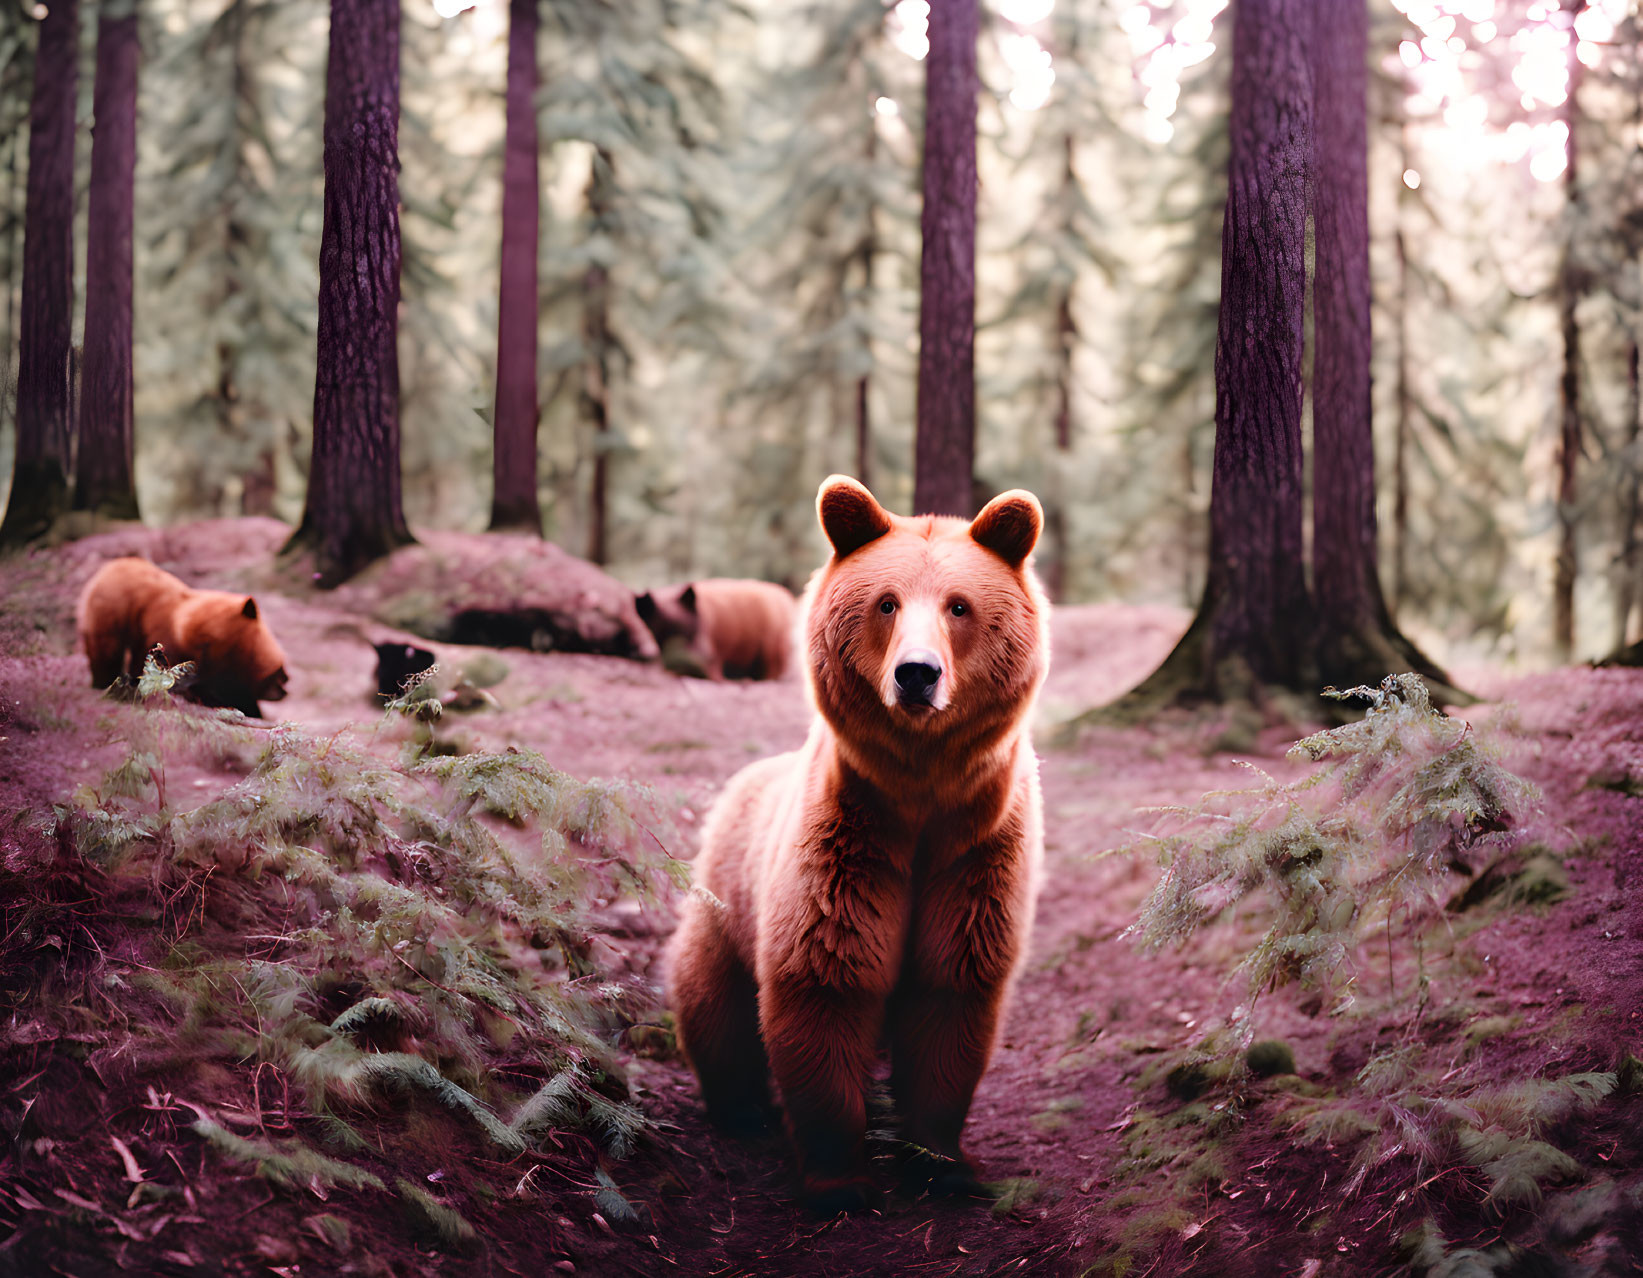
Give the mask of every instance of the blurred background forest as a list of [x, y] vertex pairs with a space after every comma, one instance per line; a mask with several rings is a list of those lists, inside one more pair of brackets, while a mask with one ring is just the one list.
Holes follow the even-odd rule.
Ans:
[[[543, 0], [537, 43], [541, 181], [538, 483], [546, 535], [637, 586], [709, 573], [802, 582], [821, 554], [812, 508], [818, 479], [835, 470], [860, 474], [892, 509], [910, 510], [918, 323], [920, 143], [927, 5], [921, 0]], [[1643, 60], [1634, 0], [1376, 0], [1371, 31], [1370, 210], [1375, 296], [1375, 424], [1385, 593], [1402, 626], [1437, 655], [1536, 659], [1603, 655], [1640, 631], [1639, 250], [1643, 243]], [[1228, 0], [992, 0], [984, 9], [980, 61], [976, 484], [982, 495], [1019, 485], [1041, 494], [1052, 516], [1039, 564], [1062, 599], [1196, 603], [1203, 586], [1214, 413], [1213, 369], [1226, 167]], [[142, 0], [135, 221], [136, 486], [149, 523], [267, 513], [295, 523], [302, 509], [313, 409], [327, 16], [326, 0]], [[500, 0], [410, 0], [403, 6], [400, 149], [404, 255], [400, 336], [405, 511], [413, 527], [483, 529], [490, 507], [508, 6]], [[0, 414], [0, 493], [9, 483], [15, 428], [18, 311], [35, 13], [15, 3], [0, 10], [0, 260], [6, 364]], [[76, 291], [83, 297], [95, 23], [81, 14]], [[1561, 518], [1579, 539], [1573, 654], [1557, 652], [1551, 606]], [[1573, 484], [1559, 485], [1558, 450], [1572, 419], [1582, 442]]]

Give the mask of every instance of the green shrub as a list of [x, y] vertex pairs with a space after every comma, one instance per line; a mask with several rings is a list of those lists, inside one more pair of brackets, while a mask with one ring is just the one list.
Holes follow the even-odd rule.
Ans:
[[1337, 1015], [1354, 1002], [1361, 946], [1371, 935], [1400, 929], [1415, 939], [1423, 967], [1408, 1012], [1418, 1016], [1427, 994], [1421, 939], [1440, 914], [1451, 867], [1479, 843], [1507, 838], [1537, 799], [1531, 786], [1507, 770], [1468, 725], [1434, 709], [1418, 676], [1392, 675], [1376, 689], [1361, 687], [1324, 695], [1369, 702], [1362, 721], [1316, 733], [1293, 746], [1288, 757], [1324, 765], [1296, 780], [1284, 782], [1246, 763], [1259, 782], [1251, 789], [1212, 792], [1195, 807], [1163, 809], [1175, 827], [1155, 837], [1165, 871], [1127, 933], [1149, 948], [1178, 943], [1253, 895], [1270, 902], [1271, 923], [1238, 963], [1243, 998], [1223, 1050], [1242, 1051], [1253, 1039], [1254, 1009], [1263, 992], [1292, 981], [1330, 994]]

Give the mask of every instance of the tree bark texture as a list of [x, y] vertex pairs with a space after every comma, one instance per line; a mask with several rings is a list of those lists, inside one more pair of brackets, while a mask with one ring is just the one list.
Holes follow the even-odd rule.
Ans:
[[1243, 0], [1235, 17], [1230, 128], [1229, 189], [1223, 236], [1222, 290], [1216, 352], [1216, 440], [1212, 475], [1210, 564], [1203, 608], [1209, 615], [1209, 668], [1236, 657], [1263, 683], [1293, 685], [1300, 671], [1301, 637], [1311, 631], [1302, 555], [1302, 374], [1307, 176], [1313, 143], [1313, 88], [1306, 41], [1311, 25], [1311, 0]]
[[73, 444], [70, 385], [73, 299], [74, 145], [78, 58], [77, 0], [52, 0], [39, 28], [31, 103], [20, 317], [20, 360], [16, 410], [17, 440], [11, 492], [0, 532], [0, 544], [17, 544], [43, 533], [68, 506]]
[[137, 81], [140, 51], [137, 14], [132, 0], [105, 5], [99, 17], [94, 92], [94, 116], [87, 232], [86, 309], [74, 500], [74, 507], [120, 518], [138, 518], [133, 475], [133, 241]]
[[1314, 270], [1313, 595], [1319, 619], [1317, 662], [1320, 678], [1339, 687], [1376, 683], [1387, 675], [1412, 670], [1426, 677], [1441, 700], [1457, 698], [1446, 674], [1396, 629], [1387, 610], [1379, 578], [1371, 388], [1371, 294], [1368, 213], [1368, 0], [1315, 0], [1313, 50], [1316, 125], [1313, 180]]
[[[584, 407], [593, 431], [593, 451], [589, 506], [588, 557], [595, 565], [608, 562], [610, 426], [610, 372], [611, 338], [609, 314], [610, 285], [608, 268], [595, 261], [584, 274]], [[601, 147], [595, 154], [587, 192], [590, 222], [595, 231], [608, 226], [613, 210], [614, 157]]]
[[1314, 594], [1325, 631], [1361, 629], [1380, 624], [1382, 609], [1379, 583], [1370, 382], [1371, 328], [1367, 175], [1367, 0], [1316, 0], [1314, 55], [1316, 134], [1313, 205], [1315, 234], [1313, 403], [1314, 407]]
[[332, 0], [324, 132], [324, 216], [322, 229], [313, 446], [303, 520], [290, 545], [314, 551], [317, 580], [333, 586], [411, 538], [402, 513], [397, 335], [401, 250], [398, 210], [399, 0]]
[[[1574, 227], [1579, 195], [1579, 94], [1584, 67], [1576, 55], [1576, 43], [1571, 32], [1569, 43], [1569, 85], [1564, 117], [1568, 127], [1565, 188], [1566, 239], [1558, 283], [1562, 355], [1560, 386], [1560, 424], [1557, 454], [1558, 486], [1556, 507], [1559, 539], [1554, 572], [1553, 643], [1560, 661], [1571, 659], [1575, 641], [1574, 594], [1578, 571], [1578, 469], [1583, 443], [1580, 375], [1581, 335], [1576, 311], [1583, 289], [1575, 258]], [[1586, 6], [1585, 0], [1564, 0], [1564, 9], [1577, 16]]]
[[538, 0], [510, 0], [502, 218], [501, 270], [494, 425], [492, 529], [522, 529], [541, 535], [541, 520], [537, 484], [537, 437], [539, 418], [537, 394], [539, 175], [538, 129], [534, 101], [538, 80], [537, 48]]
[[917, 377], [914, 513], [972, 515], [975, 417], [974, 339], [977, 172], [976, 147], [978, 0], [933, 0], [929, 17], [929, 52], [926, 59], [926, 117], [924, 138], [919, 362]]

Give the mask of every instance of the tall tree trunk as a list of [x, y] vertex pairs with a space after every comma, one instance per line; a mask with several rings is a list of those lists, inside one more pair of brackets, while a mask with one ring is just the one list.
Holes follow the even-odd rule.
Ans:
[[1313, 180], [1315, 267], [1313, 294], [1314, 318], [1313, 590], [1319, 618], [1318, 672], [1326, 682], [1346, 686], [1375, 681], [1410, 668], [1439, 684], [1440, 697], [1452, 698], [1447, 677], [1392, 625], [1379, 581], [1371, 386], [1371, 296], [1368, 215], [1368, 0], [1314, 0], [1313, 62], [1316, 122]]
[[1240, 0], [1233, 35], [1228, 193], [1223, 234], [1222, 289], [1215, 360], [1216, 430], [1211, 497], [1209, 559], [1204, 594], [1192, 626], [1162, 666], [1131, 695], [1134, 702], [1262, 699], [1264, 686], [1317, 690], [1311, 655], [1312, 611], [1303, 571], [1302, 396], [1307, 181], [1313, 142], [1313, 89], [1308, 47], [1313, 0]]
[[[608, 511], [609, 463], [611, 450], [609, 369], [611, 352], [609, 271], [604, 264], [595, 261], [584, 274], [584, 374], [583, 403], [593, 431], [593, 450], [589, 508], [588, 557], [596, 565], [608, 562], [609, 515]], [[587, 192], [590, 221], [596, 234], [607, 227], [612, 214], [613, 157], [603, 147], [595, 151]]]
[[[856, 477], [864, 486], [871, 487], [871, 430], [869, 397], [871, 382], [871, 358], [868, 369], [858, 377], [855, 390], [855, 431]], [[870, 201], [864, 213], [865, 225], [856, 253], [861, 269], [862, 307], [872, 308], [874, 264], [877, 252], [877, 231], [875, 205]], [[867, 170], [870, 174], [876, 165], [877, 141], [877, 122], [875, 116], [869, 115], [865, 160]], [[866, 337], [871, 357], [871, 334], [869, 330]]]
[[74, 147], [78, 57], [77, 0], [53, 0], [40, 23], [32, 89], [23, 253], [19, 367], [16, 404], [17, 442], [10, 494], [0, 533], [0, 544], [17, 545], [43, 533], [68, 506], [73, 444], [70, 385], [73, 301]]
[[914, 512], [972, 515], [975, 418], [974, 341], [977, 172], [976, 147], [978, 0], [936, 0], [929, 13], [921, 232], [920, 348], [917, 379]]
[[1409, 305], [1407, 248], [1401, 221], [1402, 198], [1400, 194], [1400, 224], [1395, 232], [1397, 347], [1393, 517], [1393, 565], [1392, 616], [1400, 616], [1408, 600], [1408, 528], [1409, 454], [1413, 426], [1409, 360], [1408, 316]]
[[1619, 559], [1619, 580], [1616, 596], [1614, 650], [1624, 648], [1627, 643], [1632, 612], [1636, 604], [1640, 567], [1639, 521], [1643, 513], [1643, 457], [1638, 456], [1643, 439], [1643, 387], [1640, 383], [1639, 343], [1635, 330], [1627, 343], [1626, 458], [1626, 472], [1622, 518], [1622, 544]]
[[[1574, 593], [1578, 572], [1578, 467], [1583, 445], [1580, 375], [1580, 330], [1576, 311], [1584, 287], [1576, 264], [1575, 217], [1579, 199], [1579, 115], [1578, 96], [1584, 68], [1576, 55], [1576, 40], [1572, 31], [1569, 36], [1569, 86], [1564, 115], [1568, 128], [1565, 176], [1565, 242], [1558, 282], [1562, 355], [1560, 386], [1560, 427], [1557, 454], [1558, 484], [1556, 511], [1559, 536], [1554, 578], [1553, 643], [1559, 659], [1566, 662], [1572, 657], [1575, 642]], [[1576, 16], [1586, 7], [1585, 0], [1564, 0], [1564, 9]]]
[[522, 529], [541, 535], [541, 519], [537, 487], [537, 436], [539, 417], [537, 394], [539, 189], [538, 132], [534, 101], [538, 78], [536, 42], [539, 0], [510, 0], [497, 369], [494, 423], [492, 529]]
[[[1628, 268], [1635, 299], [1627, 321], [1628, 337], [1626, 350], [1627, 386], [1625, 433], [1626, 472], [1622, 514], [1622, 534], [1615, 616], [1615, 653], [1627, 648], [1632, 614], [1637, 602], [1643, 559], [1639, 522], [1643, 515], [1643, 384], [1640, 380], [1640, 330], [1643, 326], [1643, 279], [1640, 275], [1636, 236], [1629, 238]], [[1634, 146], [1643, 148], [1643, 47], [1634, 24], [1630, 50], [1630, 88], [1633, 99], [1632, 119]]]
[[118, 518], [138, 518], [133, 475], [133, 240], [137, 81], [140, 48], [135, 0], [112, 0], [100, 13], [98, 28], [90, 189], [87, 226], [86, 311], [74, 507]]
[[324, 213], [321, 248], [313, 445], [303, 519], [288, 548], [312, 550], [319, 585], [334, 586], [411, 538], [402, 512], [397, 331], [401, 254], [398, 208], [399, 0], [332, 0], [324, 132]]
[[[1073, 360], [1079, 336], [1073, 308], [1074, 281], [1069, 279], [1058, 287], [1055, 312], [1055, 409], [1053, 421], [1054, 453], [1047, 485], [1046, 527], [1050, 549], [1050, 559], [1043, 569], [1044, 583], [1051, 598], [1059, 602], [1064, 599], [1069, 551], [1065, 492], [1066, 478], [1071, 469], [1072, 438]], [[1078, 181], [1074, 163], [1075, 141], [1070, 131], [1064, 135], [1061, 197], [1064, 219], [1061, 229], [1064, 237], [1070, 241], [1074, 232], [1072, 221]]]

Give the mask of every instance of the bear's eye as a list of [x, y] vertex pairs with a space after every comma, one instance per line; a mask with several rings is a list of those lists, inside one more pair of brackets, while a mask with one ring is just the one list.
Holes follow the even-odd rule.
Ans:
[[896, 611], [897, 605], [896, 601], [891, 598], [887, 598], [880, 602], [879, 608], [880, 612], [885, 615], [891, 615]]
[[961, 601], [955, 601], [949, 605], [949, 612], [954, 618], [965, 616], [969, 611], [968, 605]]

